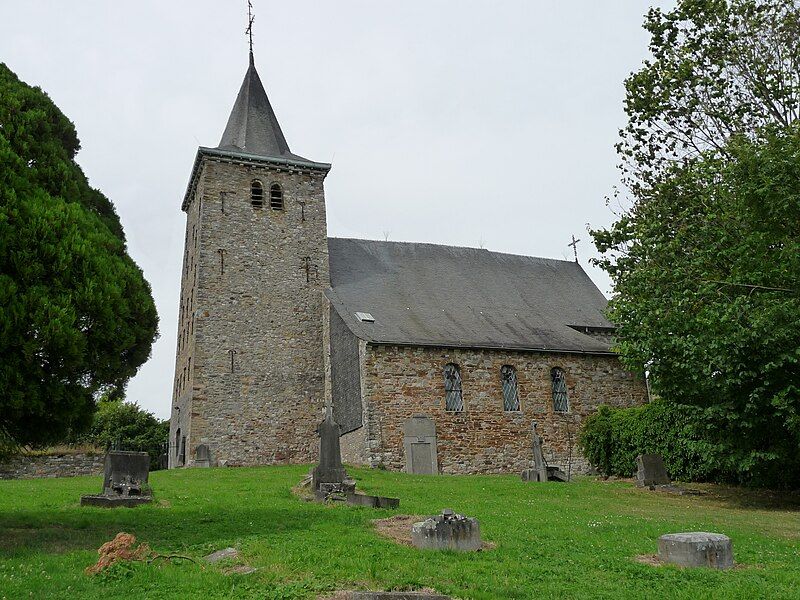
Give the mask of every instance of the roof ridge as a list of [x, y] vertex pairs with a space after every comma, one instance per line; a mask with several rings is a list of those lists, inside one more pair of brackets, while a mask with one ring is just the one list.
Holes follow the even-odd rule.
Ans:
[[578, 263], [573, 260], [561, 259], [521, 254], [491, 250], [484, 248], [479, 248], [468, 246], [459, 246], [447, 244], [441, 244], [430, 242], [397, 241], [393, 240], [378, 240], [362, 238], [340, 237], [328, 236], [328, 240], [338, 240], [360, 242], [367, 242], [381, 244], [413, 245], [418, 246], [429, 246], [446, 249], [464, 250], [468, 250], [480, 252], [485, 252], [489, 254], [498, 255], [537, 260], [548, 262], [575, 264], [583, 270]]

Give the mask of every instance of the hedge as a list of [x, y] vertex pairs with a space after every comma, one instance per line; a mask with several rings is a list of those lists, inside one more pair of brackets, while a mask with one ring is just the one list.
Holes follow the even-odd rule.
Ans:
[[688, 481], [711, 481], [726, 480], [731, 477], [722, 466], [725, 462], [720, 454], [720, 448], [705, 438], [702, 423], [702, 410], [695, 407], [680, 405], [661, 400], [655, 400], [651, 403], [638, 407], [621, 409], [602, 405], [597, 412], [585, 420], [579, 436], [579, 441], [585, 457], [605, 476], [613, 475], [627, 477], [633, 476], [636, 468], [635, 461], [637, 454], [653, 453], [662, 455], [668, 472], [673, 479]]

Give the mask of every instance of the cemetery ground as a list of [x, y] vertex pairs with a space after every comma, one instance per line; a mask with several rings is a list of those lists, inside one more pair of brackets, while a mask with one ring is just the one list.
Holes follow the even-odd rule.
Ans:
[[[286, 467], [194, 469], [155, 472], [150, 475], [155, 497], [153, 504], [130, 509], [79, 507], [80, 495], [97, 491], [101, 477], [0, 481], [0, 598], [266, 598], [317, 598], [341, 589], [417, 589], [425, 587], [460, 598], [798, 598], [800, 588], [800, 500], [796, 496], [707, 485], [690, 486], [707, 492], [701, 496], [681, 496], [636, 488], [631, 482], [581, 478], [572, 483], [524, 483], [516, 476], [415, 476], [378, 470], [348, 469], [362, 491], [401, 498], [399, 511], [306, 502], [290, 492], [309, 467]], [[447, 507], [479, 519], [483, 537], [493, 548], [471, 553], [420, 551], [377, 535], [372, 521], [394, 515], [432, 515]], [[654, 554], [660, 534], [684, 531], [713, 531], [731, 536], [738, 567], [728, 571], [655, 566], [637, 561], [638, 556]], [[97, 548], [120, 532], [131, 533], [158, 553], [190, 557], [194, 562], [180, 558], [118, 564], [94, 577], [83, 572], [97, 560]], [[203, 564], [201, 557], [231, 545], [240, 549], [240, 558], [214, 565]], [[225, 574], [237, 563], [257, 568], [252, 574]]]

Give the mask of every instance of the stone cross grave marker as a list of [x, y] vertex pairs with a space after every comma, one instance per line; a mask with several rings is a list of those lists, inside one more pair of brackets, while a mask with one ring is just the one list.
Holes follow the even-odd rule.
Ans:
[[340, 445], [340, 428], [333, 418], [331, 410], [327, 410], [325, 420], [319, 425], [318, 430], [320, 438], [319, 464], [314, 469], [312, 475], [312, 487], [314, 491], [320, 490], [320, 484], [341, 484], [345, 482], [346, 472], [342, 465]]
[[357, 506], [366, 506], [378, 508], [398, 508], [400, 499], [361, 494], [355, 492], [355, 481], [349, 479], [342, 464], [340, 444], [340, 428], [333, 418], [332, 411], [328, 408], [324, 422], [319, 425], [320, 445], [319, 464], [313, 469], [311, 480], [312, 490], [317, 500], [328, 502], [333, 501], [340, 501]]
[[521, 476], [524, 481], [539, 482], [548, 482], [548, 470], [547, 465], [544, 459], [541, 447], [541, 439], [536, 430], [536, 422], [532, 422], [532, 443], [533, 467], [523, 471]]

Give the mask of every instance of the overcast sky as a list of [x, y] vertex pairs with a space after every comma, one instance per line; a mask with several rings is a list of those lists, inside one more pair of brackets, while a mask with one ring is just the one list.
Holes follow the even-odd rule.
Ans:
[[[640, 26], [649, 5], [672, 6], [669, 0], [384, 0], [293, 1], [255, 0], [255, 61], [292, 151], [310, 159], [334, 164], [326, 182], [329, 235], [470, 246], [526, 255], [571, 259], [570, 236], [578, 236], [580, 263], [607, 295], [609, 280], [587, 262], [594, 254], [585, 227], [609, 225], [614, 216], [604, 201], [619, 179], [613, 145], [624, 122], [622, 81], [647, 55], [648, 36]], [[42, 87], [75, 125], [83, 147], [77, 159], [92, 183], [113, 200], [125, 228], [129, 250], [150, 281], [160, 317], [160, 336], [147, 363], [129, 385], [128, 398], [165, 419], [170, 414], [185, 217], [179, 208], [198, 145], [217, 146], [247, 66], [246, 0], [142, 0], [132, 3], [92, 0], [0, 0], [0, 58], [25, 82]]]

